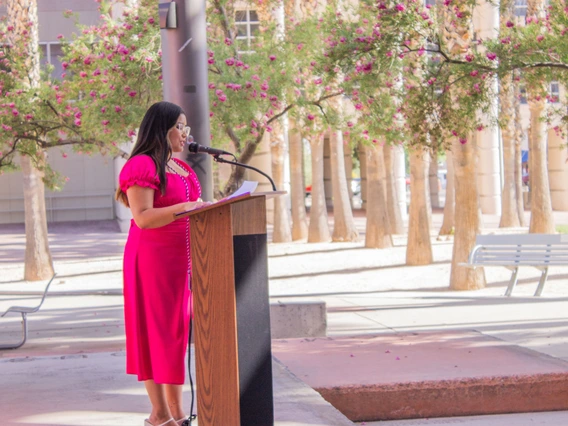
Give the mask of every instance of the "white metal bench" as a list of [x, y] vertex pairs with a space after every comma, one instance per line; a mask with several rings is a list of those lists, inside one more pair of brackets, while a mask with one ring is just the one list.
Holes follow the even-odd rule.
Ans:
[[47, 284], [44, 291], [40, 302], [37, 306], [33, 307], [12, 306], [5, 311], [0, 317], [4, 317], [6, 315], [11, 312], [16, 312], [21, 314], [22, 318], [22, 338], [19, 342], [15, 343], [7, 344], [0, 344], [0, 350], [5, 349], [16, 349], [22, 346], [26, 342], [28, 333], [27, 320], [27, 314], [34, 313], [38, 311], [41, 307], [46, 297], [49, 288], [52, 282], [56, 275], [54, 274]]
[[501, 235], [479, 235], [476, 239], [476, 245], [472, 250], [469, 256], [468, 263], [462, 266], [472, 267], [501, 266], [512, 270], [512, 275], [505, 296], [510, 296], [517, 282], [518, 270], [520, 266], [529, 266], [539, 269], [542, 273], [534, 296], [540, 296], [547, 278], [549, 266], [568, 266], [568, 235], [556, 234], [503, 234]]

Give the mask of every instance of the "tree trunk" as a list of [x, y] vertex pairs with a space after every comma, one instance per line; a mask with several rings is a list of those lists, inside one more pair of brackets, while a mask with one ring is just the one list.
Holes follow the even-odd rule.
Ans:
[[325, 199], [324, 184], [324, 173], [323, 156], [324, 140], [323, 135], [318, 135], [310, 137], [312, 172], [312, 189], [311, 194], [312, 202], [310, 210], [310, 216], [308, 234], [308, 242], [327, 242], [331, 239], [328, 221], [327, 210]]
[[[466, 261], [475, 244], [476, 237], [480, 230], [481, 216], [477, 183], [476, 163], [477, 145], [474, 135], [470, 134], [464, 144], [457, 136], [452, 139], [452, 151], [454, 163], [455, 183], [455, 232], [450, 279], [450, 288], [458, 290], [469, 290], [483, 288], [485, 284], [485, 277], [483, 268], [471, 269], [459, 265]], [[469, 52], [473, 38], [473, 30], [472, 21], [454, 21], [453, 16], [458, 12], [467, 14], [471, 12], [471, 4], [467, 2], [456, 2], [454, 8], [444, 8], [444, 23], [442, 32], [449, 51], [456, 55], [464, 55]], [[455, 87], [450, 87], [450, 97], [456, 105], [461, 98], [467, 95]]]
[[303, 151], [302, 136], [299, 130], [291, 123], [289, 134], [290, 179], [291, 181], [291, 199], [292, 221], [292, 238], [294, 241], [307, 238], [308, 233], [308, 226], [305, 202], [305, 189], [303, 171]]
[[386, 187], [386, 202], [388, 222], [388, 234], [404, 234], [404, 225], [401, 211], [399, 205], [399, 194], [396, 188], [396, 185], [394, 169], [394, 155], [392, 146], [384, 146], [383, 151]]
[[515, 122], [515, 187], [516, 187], [515, 194], [520, 226], [526, 226], [526, 222], [524, 213], [525, 209], [524, 204], [524, 189], [522, 179], [522, 153], [521, 146], [523, 133], [522, 126], [522, 118], [520, 110], [520, 84], [517, 80], [513, 82], [514, 90], [514, 100]]
[[[23, 156], [21, 160], [23, 179], [23, 186], [25, 217], [26, 245], [25, 256], [24, 279], [31, 281], [49, 279], [53, 274], [53, 267], [48, 238], [46, 213], [44, 193], [45, 189], [43, 179], [42, 164], [37, 168], [28, 156]], [[40, 75], [39, 38], [38, 34], [39, 28], [36, 0], [8, 0], [7, 5], [8, 22], [15, 28], [7, 37], [9, 43], [24, 44], [26, 48], [25, 57], [26, 57], [25, 66], [27, 70], [27, 79], [21, 82], [31, 90], [39, 87]], [[37, 156], [45, 162], [45, 154], [40, 146], [32, 148], [39, 151]]]
[[[284, 189], [284, 178], [285, 174], [284, 169], [286, 146], [285, 135], [283, 131], [283, 127], [279, 121], [277, 125], [275, 121], [274, 129], [270, 134], [271, 163], [272, 169], [272, 177], [278, 190]], [[288, 194], [274, 198], [274, 217], [272, 241], [275, 243], [287, 242], [292, 241], [290, 225], [290, 213], [288, 209]]]
[[454, 158], [455, 186], [455, 217], [460, 219], [455, 221], [455, 233], [450, 280], [450, 288], [457, 290], [473, 290], [485, 287], [485, 277], [483, 268], [470, 269], [459, 264], [466, 263], [470, 252], [474, 246], [476, 237], [480, 232], [481, 216], [476, 175], [476, 143], [472, 134], [464, 145], [457, 138], [453, 141], [452, 152]]
[[389, 229], [387, 206], [385, 194], [385, 174], [383, 150], [390, 150], [389, 146], [384, 147], [375, 145], [366, 148], [367, 180], [367, 188], [368, 200], [366, 212], [366, 226], [365, 247], [372, 248], [386, 248], [394, 246]]
[[452, 152], [447, 150], [446, 155], [447, 175], [446, 179], [445, 200], [443, 215], [443, 222], [439, 232], [439, 236], [450, 235], [454, 234], [455, 218], [455, 176]]
[[340, 129], [335, 131], [330, 131], [330, 150], [331, 174], [333, 198], [334, 225], [332, 239], [334, 241], [357, 241], [359, 234], [355, 225], [352, 211], [347, 183], [345, 168], [343, 140], [343, 134]]
[[438, 176], [438, 156], [437, 152], [432, 152], [430, 161], [429, 170], [429, 184], [430, 198], [431, 208], [441, 208], [440, 195], [440, 182]]
[[25, 210], [25, 225], [26, 239], [24, 279], [29, 281], [44, 280], [50, 278], [54, 272], [51, 254], [49, 248], [45, 201], [45, 188], [43, 180], [43, 173], [34, 166], [29, 156], [21, 156], [21, 162], [23, 177], [24, 204]]
[[[502, 145], [503, 149], [504, 181], [501, 197], [502, 207], [502, 214], [499, 227], [516, 227], [520, 226], [517, 200], [515, 174], [515, 127], [516, 123], [514, 99], [515, 95], [513, 81], [513, 75], [511, 73], [503, 76], [500, 80], [500, 89], [499, 93], [500, 111], [499, 117], [501, 124]], [[514, 21], [514, 17], [513, 8], [514, 4], [512, 0], [502, 0], [501, 4], [500, 25], [502, 29], [506, 27], [507, 22]]]
[[427, 204], [429, 199], [427, 192], [428, 190], [427, 179], [429, 166], [428, 166], [430, 155], [427, 150], [418, 149], [409, 153], [410, 157], [411, 193], [409, 212], [409, 222], [408, 241], [406, 255], [406, 265], [424, 265], [433, 263], [433, 258], [430, 234], [430, 225], [428, 215], [428, 208]]
[[[527, 97], [530, 114], [529, 149], [529, 166], [531, 197], [531, 215], [529, 229], [529, 233], [556, 233], [552, 211], [547, 164], [547, 130], [542, 120], [546, 102], [545, 95], [546, 91], [543, 84], [538, 84], [527, 88]], [[528, 0], [527, 5], [527, 18], [543, 19], [545, 15], [545, 0]]]
[[530, 146], [529, 155], [529, 167], [531, 191], [531, 213], [529, 229], [529, 233], [544, 233], [546, 234], [555, 233], [554, 219], [552, 212], [547, 165], [546, 128], [541, 119], [544, 108], [544, 102], [538, 101], [531, 102], [529, 99], [530, 121], [529, 142]]
[[512, 82], [512, 75], [508, 74], [501, 78], [501, 89], [499, 94], [500, 106], [500, 115], [503, 152], [504, 180], [501, 197], [502, 207], [502, 212], [499, 227], [516, 227], [520, 226], [517, 208], [515, 177], [515, 146], [514, 137], [515, 123], [513, 99], [514, 94]]

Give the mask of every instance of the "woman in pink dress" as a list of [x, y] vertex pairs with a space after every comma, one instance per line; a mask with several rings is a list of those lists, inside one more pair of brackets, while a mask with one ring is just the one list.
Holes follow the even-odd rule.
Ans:
[[182, 405], [182, 387], [185, 375], [184, 361], [188, 344], [188, 330], [191, 307], [189, 282], [190, 266], [189, 218], [176, 219], [175, 214], [209, 204], [200, 201], [201, 189], [196, 174], [185, 162], [172, 157], [172, 153], [182, 153], [189, 131], [185, 114], [179, 106], [168, 102], [160, 102], [151, 106], [146, 113], [140, 126], [137, 140], [130, 157], [120, 174], [117, 198], [130, 208], [133, 216], [124, 254], [124, 299], [127, 373], [137, 375], [139, 381], [144, 382], [152, 407], [152, 411], [144, 426], [175, 426], [182, 423], [185, 417]]

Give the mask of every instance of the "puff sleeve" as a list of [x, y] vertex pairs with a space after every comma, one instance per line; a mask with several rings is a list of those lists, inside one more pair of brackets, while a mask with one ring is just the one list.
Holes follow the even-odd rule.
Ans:
[[122, 192], [126, 193], [127, 189], [135, 185], [151, 188], [155, 190], [159, 190], [159, 180], [154, 162], [151, 157], [144, 155], [138, 155], [129, 159], [123, 167], [120, 173], [119, 180], [119, 185]]

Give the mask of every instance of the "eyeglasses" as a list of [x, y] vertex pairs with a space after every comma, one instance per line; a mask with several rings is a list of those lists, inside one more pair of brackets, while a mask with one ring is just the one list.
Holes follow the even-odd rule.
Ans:
[[185, 124], [181, 122], [177, 122], [175, 126], [176, 128], [186, 135], [189, 135], [190, 133], [191, 128], [189, 126], [183, 125]]

